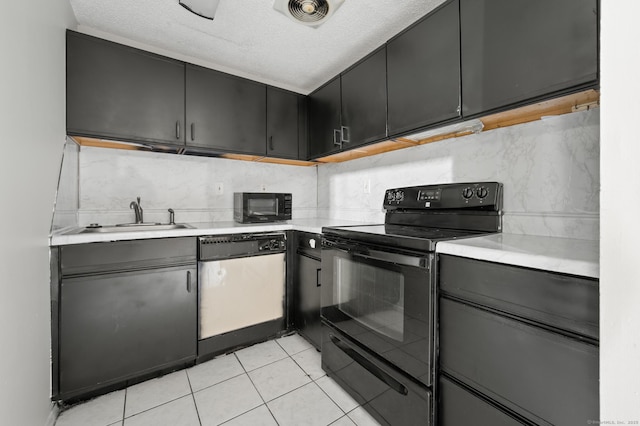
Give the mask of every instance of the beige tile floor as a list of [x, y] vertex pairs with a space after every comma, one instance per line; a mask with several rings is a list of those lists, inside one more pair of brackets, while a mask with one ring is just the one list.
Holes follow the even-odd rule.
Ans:
[[215, 425], [242, 426], [328, 426], [374, 426], [379, 424], [330, 378], [321, 369], [320, 354], [303, 338], [295, 334], [252, 346], [193, 367], [135, 385], [74, 406], [62, 412], [55, 426], [211, 426]]

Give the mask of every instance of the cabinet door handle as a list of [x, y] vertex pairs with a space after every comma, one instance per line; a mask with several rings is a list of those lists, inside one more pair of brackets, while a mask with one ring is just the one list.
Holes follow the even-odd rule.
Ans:
[[191, 123], [191, 140], [194, 141], [195, 139], [195, 123]]
[[344, 143], [349, 143], [349, 128], [346, 126], [341, 126], [340, 132], [341, 144]]
[[274, 136], [269, 136], [269, 150], [273, 151], [274, 150], [273, 137]]
[[342, 147], [342, 141], [341, 130], [337, 129], [334, 129], [334, 145], [340, 146], [341, 149]]
[[176, 139], [180, 139], [181, 130], [180, 127], [180, 120], [176, 121]]
[[322, 269], [318, 268], [316, 270], [316, 286], [319, 287], [321, 286], [321, 282], [320, 278], [321, 274], [321, 270]]
[[190, 293], [191, 293], [192, 288], [191, 271], [187, 271], [187, 292]]

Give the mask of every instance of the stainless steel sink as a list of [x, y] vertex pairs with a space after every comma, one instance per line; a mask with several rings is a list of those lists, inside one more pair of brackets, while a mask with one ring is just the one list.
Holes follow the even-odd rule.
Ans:
[[108, 233], [125, 232], [148, 231], [173, 230], [176, 229], [191, 229], [194, 227], [187, 224], [172, 224], [150, 223], [140, 223], [138, 224], [132, 223], [130, 224], [123, 224], [104, 226], [88, 226], [74, 233], [82, 234], [85, 233]]

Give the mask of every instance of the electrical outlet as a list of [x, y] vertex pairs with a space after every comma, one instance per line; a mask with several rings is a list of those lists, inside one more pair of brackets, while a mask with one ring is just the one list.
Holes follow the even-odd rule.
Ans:
[[224, 193], [224, 186], [222, 182], [218, 182], [215, 186], [215, 191], [216, 195], [223, 195]]
[[370, 179], [365, 179], [363, 182], [363, 193], [368, 194], [372, 193], [371, 192], [371, 183]]

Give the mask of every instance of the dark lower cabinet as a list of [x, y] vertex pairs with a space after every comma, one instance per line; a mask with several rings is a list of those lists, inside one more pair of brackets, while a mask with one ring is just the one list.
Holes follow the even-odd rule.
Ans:
[[511, 107], [537, 99], [597, 85], [598, 73], [598, 0], [460, 0], [462, 92], [462, 115], [468, 117]]
[[442, 376], [439, 382], [439, 387], [440, 403], [438, 408], [439, 418], [438, 424], [442, 426], [457, 426], [480, 425], [503, 426], [516, 426], [524, 424], [482, 399], [478, 395], [447, 378]]
[[71, 135], [94, 136], [119, 140], [164, 143], [183, 145], [185, 140], [184, 125], [184, 78], [185, 66], [183, 62], [164, 57], [108, 41], [67, 30], [66, 83], [66, 121], [67, 133]]
[[257, 155], [266, 155], [266, 123], [267, 111], [266, 85], [198, 66], [186, 64], [186, 101], [187, 147], [206, 148], [228, 152]]
[[294, 326], [299, 332], [320, 351], [322, 341], [320, 313], [321, 309], [321, 263], [320, 259], [321, 241], [320, 235], [302, 232], [295, 232], [297, 243], [295, 267], [295, 276], [293, 292], [294, 320]]
[[[439, 395], [440, 417], [443, 425], [466, 425], [471, 418], [474, 424], [515, 424], [514, 419], [527, 424], [582, 425], [599, 418], [599, 348], [597, 334], [590, 325], [597, 316], [597, 310], [589, 312], [593, 308], [591, 292], [597, 299], [598, 290], [597, 281], [565, 275], [444, 255], [440, 255], [439, 267], [441, 296], [439, 304], [439, 357], [442, 391]], [[458, 406], [464, 406], [466, 413], [456, 412]]]
[[197, 270], [195, 262], [196, 241], [192, 238], [172, 239], [102, 243], [63, 247], [60, 252], [61, 278], [59, 283], [53, 283], [57, 303], [53, 318], [55, 344], [53, 357], [54, 399], [66, 401], [93, 395], [112, 386], [117, 386], [195, 361], [197, 345]]
[[458, 0], [448, 2], [387, 43], [388, 116], [389, 136], [395, 135], [459, 118], [460, 114], [460, 50], [459, 5]]

